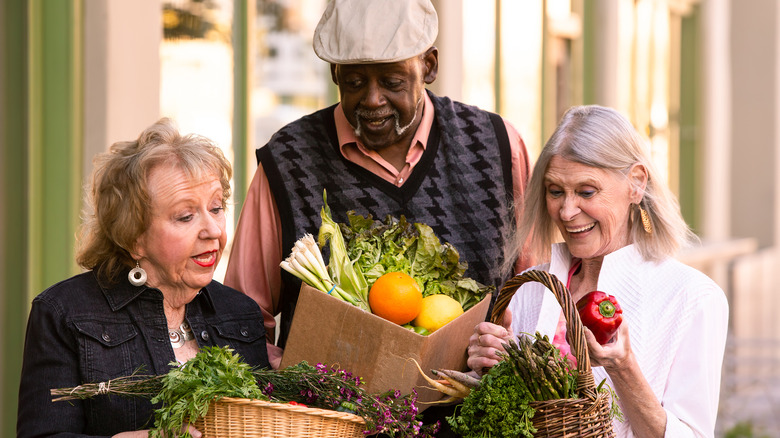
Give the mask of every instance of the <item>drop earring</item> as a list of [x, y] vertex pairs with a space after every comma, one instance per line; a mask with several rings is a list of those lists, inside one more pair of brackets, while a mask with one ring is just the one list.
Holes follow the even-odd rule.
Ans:
[[144, 269], [140, 267], [139, 261], [136, 261], [136, 267], [130, 270], [128, 275], [128, 279], [131, 284], [135, 286], [141, 286], [145, 284], [147, 280], [147, 275]]
[[646, 233], [651, 234], [652, 234], [653, 230], [649, 215], [646, 210], [641, 207], [641, 205], [637, 204], [637, 205], [639, 209], [641, 219], [643, 227]]

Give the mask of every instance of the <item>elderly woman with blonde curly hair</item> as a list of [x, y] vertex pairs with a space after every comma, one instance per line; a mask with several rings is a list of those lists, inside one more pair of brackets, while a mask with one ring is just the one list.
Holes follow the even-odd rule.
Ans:
[[[96, 158], [89, 199], [90, 203], [82, 228], [78, 262], [87, 271], [49, 287], [33, 300], [26, 335], [20, 391], [17, 430], [18, 437], [65, 436], [147, 436], [146, 429], [153, 425], [153, 406], [147, 398], [128, 398], [104, 395], [81, 401], [52, 403], [50, 389], [76, 386], [86, 382], [104, 382], [143, 369], [145, 374], [166, 374], [174, 364], [187, 362], [204, 346], [229, 346], [252, 366], [268, 367], [262, 312], [256, 303], [245, 295], [212, 280], [226, 243], [226, 205], [230, 195], [231, 166], [215, 143], [196, 135], [181, 136], [172, 122], [164, 118], [141, 133], [137, 140], [116, 143]], [[190, 426], [193, 436], [201, 434]]]
[[[539, 258], [550, 262], [531, 269], [549, 271], [567, 285], [574, 303], [590, 291], [599, 290], [615, 296], [623, 308], [623, 322], [615, 336], [602, 346], [587, 328], [586, 337], [596, 383], [605, 379], [618, 395], [618, 403], [627, 421], [612, 422], [618, 437], [713, 437], [718, 405], [721, 369], [727, 333], [728, 303], [722, 290], [707, 276], [673, 258], [677, 250], [694, 237], [682, 218], [677, 201], [654, 168], [643, 140], [627, 119], [613, 109], [597, 106], [580, 106], [568, 110], [538, 158], [528, 188], [523, 221], [517, 238]], [[504, 316], [504, 326], [487, 323], [479, 323], [470, 339], [468, 364], [476, 373], [497, 363], [503, 342], [520, 333], [546, 333], [564, 353], [568, 348], [561, 309], [555, 298], [541, 283], [524, 283], [513, 296]]]

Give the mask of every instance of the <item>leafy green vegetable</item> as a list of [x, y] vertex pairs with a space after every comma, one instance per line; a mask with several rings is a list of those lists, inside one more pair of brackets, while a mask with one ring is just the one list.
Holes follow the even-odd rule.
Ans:
[[512, 437], [525, 437], [532, 438], [536, 430], [533, 426], [532, 421], [535, 411], [529, 404], [533, 399], [527, 387], [515, 376], [513, 366], [507, 361], [501, 361], [483, 376], [481, 385], [472, 391], [458, 408], [453, 416], [447, 417], [448, 422], [454, 431], [465, 438]]
[[536, 410], [530, 405], [531, 402], [578, 397], [576, 385], [577, 371], [572, 365], [550, 341], [548, 337], [537, 332], [534, 336], [523, 334], [516, 340], [510, 340], [504, 347], [506, 352], [501, 354], [502, 360], [483, 376], [479, 387], [473, 390], [464, 400], [463, 407], [447, 420], [454, 430], [465, 437], [494, 437], [515, 436], [532, 437], [536, 431], [531, 422]]
[[335, 283], [341, 290], [345, 294], [351, 298], [350, 302], [366, 311], [371, 312], [368, 300], [368, 293], [369, 287], [362, 271], [349, 256], [344, 238], [338, 224], [332, 219], [325, 192], [323, 192], [323, 206], [321, 212], [322, 221], [317, 240], [319, 246], [323, 248], [329, 239], [330, 243], [330, 257], [328, 269]]
[[[521, 334], [517, 341], [511, 340], [504, 345], [505, 353], [499, 353], [502, 360], [483, 376], [479, 385], [466, 396], [461, 406], [447, 420], [455, 432], [466, 438], [509, 437], [532, 437], [537, 431], [531, 422], [537, 411], [531, 406], [532, 402], [562, 399], [575, 399], [579, 397], [576, 380], [578, 372], [571, 362], [550, 342], [548, 337], [537, 332], [534, 336], [527, 334]], [[596, 390], [603, 392], [611, 392], [613, 405], [610, 413], [612, 418], [616, 418], [622, 421], [622, 415], [616, 402], [617, 395], [609, 388], [603, 388], [603, 381]]]
[[621, 409], [618, 403], [619, 398], [616, 392], [610, 385], [606, 383], [606, 378], [599, 383], [596, 389], [597, 392], [602, 392], [609, 393], [612, 401], [610, 409], [610, 418], [615, 419], [622, 423], [625, 419]]
[[225, 347], [203, 347], [196, 356], [181, 367], [174, 367], [165, 375], [141, 375], [139, 371], [131, 376], [117, 378], [106, 382], [86, 383], [75, 387], [50, 390], [54, 401], [86, 399], [105, 394], [130, 397], [137, 396], [151, 398], [152, 403], [162, 403], [155, 413], [155, 428], [151, 432], [151, 437], [191, 437], [183, 426], [207, 415], [210, 402], [226, 397], [258, 399], [281, 403], [303, 403], [307, 406], [355, 413], [365, 419], [367, 436], [381, 433], [388, 436], [410, 438], [434, 438], [440, 423], [423, 424], [418, 407], [416, 391], [403, 395], [397, 390], [374, 394], [366, 391], [363, 379], [335, 365], [327, 366], [321, 363], [312, 366], [303, 361], [283, 369], [252, 368], [229, 348]]
[[239, 355], [234, 355], [232, 349], [206, 346], [193, 358], [180, 367], [174, 368], [162, 378], [162, 390], [150, 400], [153, 404], [162, 402], [162, 406], [155, 411], [155, 427], [149, 435], [153, 438], [161, 438], [167, 436], [175, 436], [188, 437], [192, 436], [185, 430], [183, 435], [179, 435], [186, 424], [206, 415], [210, 402], [218, 400], [225, 396], [268, 400], [258, 386], [250, 366], [242, 361]]
[[[441, 242], [430, 226], [420, 223], [411, 223], [403, 216], [396, 218], [388, 215], [384, 221], [375, 220], [369, 215], [365, 217], [357, 214], [353, 211], [348, 212], [348, 224], [339, 224], [340, 233], [333, 232], [333, 222], [326, 204], [323, 210], [323, 224], [320, 230], [319, 246], [324, 246], [323, 236], [341, 236], [346, 243], [346, 259], [351, 260], [354, 268], [362, 273], [367, 285], [366, 292], [379, 277], [386, 273], [400, 271], [408, 274], [415, 279], [423, 292], [423, 297], [435, 294], [446, 294], [457, 300], [465, 311], [479, 302], [495, 287], [483, 285], [470, 278], [464, 276], [468, 264], [462, 261], [456, 248], [450, 244]], [[338, 252], [336, 262], [340, 264], [344, 263], [340, 248], [340, 243], [336, 242]], [[332, 260], [334, 243], [331, 239]]]
[[325, 264], [319, 247], [312, 234], [306, 234], [296, 242], [289, 257], [280, 263], [280, 267], [286, 271], [297, 277], [302, 281], [313, 287], [338, 299], [348, 302], [353, 305], [361, 307], [363, 303], [359, 298], [354, 297], [345, 291], [333, 281], [329, 272]]

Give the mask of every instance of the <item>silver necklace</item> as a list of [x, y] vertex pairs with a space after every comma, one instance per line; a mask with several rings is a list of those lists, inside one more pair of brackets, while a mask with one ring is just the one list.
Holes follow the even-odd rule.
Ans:
[[171, 344], [174, 349], [177, 349], [185, 345], [186, 342], [194, 339], [194, 336], [190, 327], [187, 321], [185, 320], [178, 329], [168, 329], [169, 333], [169, 339]]

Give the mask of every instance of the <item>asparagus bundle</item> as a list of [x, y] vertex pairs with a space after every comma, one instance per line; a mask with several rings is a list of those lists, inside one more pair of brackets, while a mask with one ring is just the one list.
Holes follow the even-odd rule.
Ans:
[[510, 364], [514, 374], [519, 377], [520, 386], [525, 386], [533, 401], [541, 401], [565, 398], [577, 398], [576, 370], [572, 365], [549, 340], [547, 336], [537, 332], [533, 338], [529, 335], [521, 335], [517, 342], [511, 341], [503, 346], [506, 351], [505, 360]]
[[[533, 342], [531, 335], [521, 335], [517, 342], [511, 340], [503, 345], [507, 353], [499, 353], [503, 360], [501, 368], [507, 368], [517, 377], [518, 383], [527, 395], [529, 401], [541, 401], [565, 398], [576, 398], [576, 369], [549, 340], [548, 336], [536, 332]], [[449, 396], [438, 403], [446, 403], [467, 397], [472, 391], [480, 386], [481, 380], [456, 370], [430, 370], [440, 380], [430, 379], [422, 370], [415, 360], [414, 362], [419, 371], [433, 388]]]

